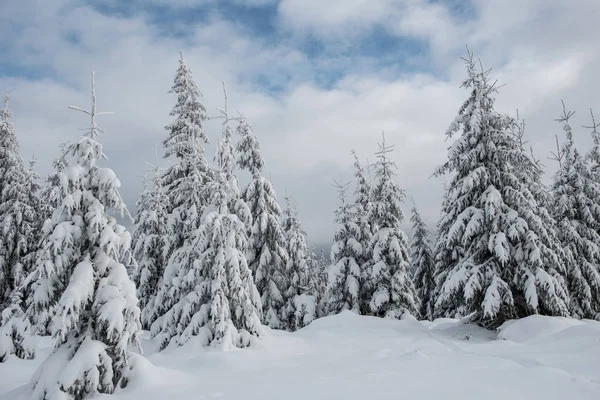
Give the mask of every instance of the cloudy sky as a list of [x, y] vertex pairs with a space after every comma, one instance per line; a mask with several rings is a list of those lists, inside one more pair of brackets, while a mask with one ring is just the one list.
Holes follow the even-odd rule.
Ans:
[[[552, 149], [554, 133], [562, 134], [556, 121], [562, 98], [575, 113], [576, 140], [581, 148], [590, 146], [589, 134], [579, 126], [588, 124], [589, 107], [597, 109], [600, 116], [598, 67], [600, 60], [600, 0], [195, 0], [16, 0], [3, 2], [0, 18], [0, 90], [13, 89], [12, 107], [25, 158], [37, 155], [39, 173], [46, 174], [62, 140], [74, 139], [88, 123], [83, 114], [67, 110], [69, 104], [88, 107], [90, 72], [95, 69], [99, 109], [116, 113], [99, 121], [107, 133], [101, 137], [111, 166], [122, 180], [124, 198], [133, 210], [146, 161], [152, 161], [155, 147], [164, 137], [174, 97], [168, 93], [182, 48], [211, 115], [224, 103], [220, 81], [226, 81], [231, 108], [246, 114], [261, 142], [269, 174], [281, 199], [287, 193], [295, 199], [311, 243], [329, 242], [333, 234], [333, 213], [337, 200], [332, 178], [352, 179], [351, 148], [364, 160], [373, 161], [377, 142], [385, 130], [388, 142], [396, 145], [397, 181], [415, 200], [428, 223], [434, 225], [438, 216], [443, 180], [430, 177], [435, 167], [445, 160], [447, 145], [443, 134], [467, 94], [459, 86], [465, 74], [461, 59], [467, 43], [503, 86], [498, 97], [498, 109], [513, 114], [517, 108], [526, 120], [529, 140], [552, 173], [556, 166], [546, 158]], [[207, 124], [213, 144], [220, 133], [219, 121]]]

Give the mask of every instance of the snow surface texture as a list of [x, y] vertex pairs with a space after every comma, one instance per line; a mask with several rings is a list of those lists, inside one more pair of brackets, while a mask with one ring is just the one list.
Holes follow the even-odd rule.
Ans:
[[[532, 316], [516, 321], [507, 322], [498, 334], [451, 319], [439, 319], [434, 322], [400, 321], [361, 316], [345, 311], [338, 315], [320, 319], [295, 333], [271, 331], [255, 346], [246, 349], [223, 352], [203, 347], [193, 340], [181, 348], [172, 348], [156, 353], [157, 343], [145, 340], [145, 357], [132, 357], [133, 374], [129, 385], [111, 397], [102, 395], [98, 398], [119, 400], [164, 399], [281, 399], [284, 394], [287, 400], [326, 399], [482, 399], [490, 400], [523, 399], [600, 399], [600, 322], [585, 320], [581, 321], [557, 317]], [[29, 362], [11, 356], [0, 368], [0, 399], [28, 399], [25, 385], [37, 367], [51, 349], [50, 338], [38, 339], [38, 358]]]

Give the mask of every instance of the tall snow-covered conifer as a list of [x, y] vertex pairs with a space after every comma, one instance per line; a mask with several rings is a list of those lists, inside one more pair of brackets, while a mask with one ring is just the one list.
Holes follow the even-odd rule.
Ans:
[[[355, 151], [353, 150], [356, 184], [354, 192], [354, 200], [353, 211], [354, 222], [357, 226], [359, 230], [359, 235], [358, 239], [361, 249], [361, 253], [356, 259], [361, 271], [362, 284], [359, 290], [359, 303], [361, 313], [370, 314], [370, 295], [364, 283], [368, 277], [370, 268], [372, 265], [372, 258], [370, 242], [374, 231], [376, 230], [375, 222], [369, 219], [372, 209], [373, 189], [371, 183], [371, 174], [370, 170], [371, 166], [367, 164], [367, 172], [361, 164]], [[365, 172], [370, 173], [367, 178]]]
[[[46, 193], [46, 181], [41, 179], [40, 175], [36, 171], [37, 159], [34, 154], [32, 158], [29, 162], [29, 168], [27, 172], [28, 176], [28, 181], [31, 203], [36, 216], [36, 230], [34, 244], [35, 251], [40, 251], [40, 243], [42, 236], [42, 229], [45, 222], [51, 218], [54, 208], [49, 198], [45, 197]], [[35, 257], [32, 253], [30, 262], [31, 266], [30, 271], [35, 267]]]
[[59, 149], [60, 148], [59, 156], [54, 159], [52, 164], [53, 170], [44, 180], [44, 184], [41, 190], [41, 196], [45, 201], [42, 213], [43, 219], [45, 221], [52, 218], [53, 213], [60, 205], [62, 201], [61, 182], [61, 178], [64, 172], [69, 165], [69, 160], [63, 157], [68, 143], [60, 143]]
[[284, 327], [289, 330], [294, 331], [303, 327], [309, 324], [316, 318], [317, 308], [317, 300], [315, 295], [311, 290], [310, 275], [308, 257], [308, 247], [306, 239], [306, 234], [303, 230], [295, 208], [291, 203], [290, 199], [286, 198], [287, 206], [283, 213], [282, 226], [285, 233], [285, 240], [288, 257], [285, 273], [287, 280], [287, 286], [284, 292], [284, 297], [286, 304], [282, 316]]
[[[133, 256], [137, 262], [137, 268], [133, 271], [130, 274], [137, 288], [139, 288], [140, 275], [142, 267], [139, 264], [139, 259], [144, 257], [144, 250], [136, 251], [137, 243], [143, 242], [145, 237], [145, 229], [139, 225], [144, 225], [143, 223], [147, 216], [142, 211], [150, 201], [151, 195], [151, 183], [148, 179], [146, 171], [143, 176], [143, 182], [142, 190], [135, 204], [136, 206], [136, 215], [134, 219], [132, 233], [132, 242]], [[143, 299], [139, 299], [140, 305], [140, 309], [142, 309], [141, 303]]]
[[[65, 177], [64, 172], [68, 166], [70, 161], [62, 156], [66, 150], [67, 143], [60, 144], [60, 154], [53, 162], [53, 170], [45, 180], [45, 185], [42, 187], [40, 196], [43, 201], [40, 205], [39, 219], [45, 224], [51, 224], [53, 215], [59, 208], [62, 202], [63, 196], [61, 179]], [[54, 311], [53, 306], [46, 304], [43, 308], [35, 309], [35, 300], [33, 296], [29, 296], [26, 302], [27, 308], [31, 307], [36, 311], [30, 313], [29, 316], [36, 332], [42, 336], [50, 336], [52, 332], [51, 324]], [[34, 279], [27, 285], [30, 292], [34, 293], [41, 282]], [[45, 250], [39, 246], [38, 247], [36, 258], [42, 258]], [[40, 236], [43, 234], [45, 227], [40, 230]]]
[[68, 396], [81, 399], [101, 393], [113, 393], [116, 388], [126, 386], [130, 359], [129, 346], [138, 346], [141, 329], [135, 288], [123, 264], [131, 261], [130, 234], [108, 212], [124, 215], [127, 211], [119, 193], [120, 182], [112, 170], [98, 165], [105, 157], [101, 144], [97, 141], [98, 129], [96, 123], [96, 105], [94, 77], [92, 73], [92, 107], [90, 112], [73, 107], [91, 116], [92, 124], [89, 132], [67, 147], [63, 157], [72, 159], [60, 176], [61, 203], [44, 229], [43, 250], [39, 256], [35, 273], [39, 283], [34, 294], [34, 305], [36, 309], [55, 307], [51, 328], [55, 341], [55, 349], [37, 371], [32, 380], [32, 399], [64, 398]]
[[[553, 213], [555, 201], [551, 189], [543, 181], [544, 167], [540, 160], [536, 158], [532, 147], [527, 151], [525, 147], [525, 121], [520, 119], [517, 110], [517, 119], [513, 125], [511, 130], [517, 141], [521, 154], [515, 161], [515, 175], [530, 192], [537, 207], [536, 216], [532, 218], [532, 213], [527, 219], [528, 223], [540, 232], [544, 245], [548, 247], [547, 251], [555, 267], [553, 275], [559, 288], [559, 292], [565, 291], [567, 286], [566, 279], [568, 272], [566, 268], [569, 264], [570, 256], [564, 249], [560, 237], [558, 225]], [[568, 293], [560, 293], [561, 298], [569, 298]]]
[[471, 52], [465, 60], [468, 76], [462, 86], [471, 91], [469, 97], [461, 107], [458, 115], [445, 134], [450, 139], [459, 131], [463, 131], [448, 150], [449, 160], [436, 170], [436, 175], [452, 174], [442, 212], [436, 259], [436, 270], [441, 277], [436, 302], [436, 316], [470, 316], [473, 321], [494, 328], [506, 320], [538, 313], [549, 315], [567, 315], [567, 294], [563, 282], [564, 268], [560, 255], [556, 251], [556, 237], [552, 227], [545, 226], [538, 202], [530, 190], [532, 186], [527, 174], [520, 173], [517, 169], [530, 165], [511, 130], [515, 123], [514, 119], [494, 111], [495, 85], [489, 81], [489, 71], [478, 70]]
[[285, 287], [286, 278], [284, 272], [288, 257], [284, 244], [285, 238], [280, 223], [281, 211], [277, 201], [275, 192], [271, 182], [262, 175], [264, 164], [260, 151], [259, 143], [250, 126], [245, 119], [241, 119], [237, 128], [237, 132], [241, 138], [237, 145], [239, 167], [247, 170], [252, 174], [252, 179], [243, 193], [242, 197], [250, 209], [252, 220], [249, 231], [249, 239], [248, 264], [253, 274], [255, 283], [262, 300], [262, 320], [265, 325], [276, 329], [281, 328], [281, 321], [282, 311], [285, 304], [282, 291]]
[[22, 283], [24, 279], [32, 270], [39, 239], [39, 234], [42, 222], [39, 215], [41, 201], [39, 196], [40, 186], [35, 173], [32, 169], [27, 169], [20, 155], [20, 147], [14, 129], [12, 121], [12, 113], [8, 106], [11, 95], [7, 94], [4, 100], [4, 109], [0, 110], [0, 310], [14, 303], [11, 299], [12, 294]]
[[24, 299], [29, 297], [29, 285], [25, 284], [26, 276], [31, 273], [35, 262], [43, 219], [42, 207], [44, 203], [40, 197], [40, 188], [37, 175], [34, 170], [34, 161], [27, 170], [20, 154], [19, 145], [12, 122], [12, 113], [8, 106], [10, 97], [8, 93], [4, 100], [4, 109], [0, 110], [0, 314], [0, 362], [10, 353], [22, 358], [33, 358], [34, 352], [30, 336], [33, 332], [24, 313], [27, 303]]
[[427, 227], [415, 205], [411, 211], [412, 234], [411, 251], [411, 259], [413, 267], [415, 268], [413, 278], [414, 285], [420, 300], [420, 314], [422, 318], [432, 320], [434, 311], [434, 299], [431, 297], [435, 290], [435, 263], [429, 239], [429, 235]]
[[[175, 304], [179, 301], [181, 292], [179, 276], [182, 269], [194, 261], [195, 253], [192, 244], [196, 241], [195, 234], [201, 224], [202, 217], [208, 201], [206, 188], [212, 178], [206, 159], [203, 145], [209, 142], [204, 127], [207, 116], [206, 109], [200, 101], [201, 95], [181, 52], [178, 67], [171, 92], [177, 94], [177, 101], [170, 114], [176, 119], [165, 128], [169, 133], [168, 137], [163, 143], [166, 149], [165, 157], [175, 157], [175, 164], [165, 171], [161, 185], [167, 194], [168, 229], [169, 233], [164, 255], [168, 260], [153, 307], [148, 306], [144, 313], [144, 321], [157, 321]], [[163, 326], [163, 321], [159, 321], [159, 326]]]
[[317, 256], [313, 248], [309, 248], [309, 255], [307, 260], [308, 264], [308, 271], [309, 276], [308, 280], [310, 284], [310, 292], [314, 294], [317, 306], [316, 313], [316, 317], [321, 317], [326, 315], [326, 310], [328, 279], [328, 271], [329, 263], [322, 253], [321, 258]]
[[330, 315], [339, 313], [344, 310], [350, 310], [359, 315], [361, 308], [360, 298], [363, 279], [360, 262], [364, 249], [361, 242], [362, 236], [361, 228], [357, 222], [359, 210], [355, 204], [346, 202], [345, 195], [348, 184], [336, 182], [340, 198], [340, 205], [336, 211], [336, 221], [337, 227], [331, 252], [331, 266], [329, 272], [329, 279], [327, 297], [326, 313]]
[[354, 206], [356, 208], [355, 221], [360, 230], [360, 243], [363, 250], [361, 255], [359, 256], [358, 261], [361, 266], [370, 260], [369, 248], [369, 244], [372, 234], [373, 228], [368, 217], [372, 208], [372, 188], [370, 183], [365, 174], [365, 169], [361, 164], [355, 151], [352, 151], [354, 161], [356, 184], [354, 192], [355, 199]]
[[160, 170], [158, 166], [154, 166], [154, 176], [152, 182], [148, 182], [145, 177], [144, 190], [137, 203], [137, 212], [134, 224], [133, 239], [133, 254], [139, 266], [135, 276], [141, 314], [141, 321], [144, 328], [149, 329], [155, 319], [155, 298], [167, 264], [166, 249], [168, 238], [172, 233], [168, 231], [168, 215], [167, 211], [168, 203], [167, 196], [163, 188]]
[[247, 250], [248, 240], [245, 222], [249, 220], [250, 212], [240, 196], [234, 172], [235, 159], [229, 115], [226, 106], [222, 111], [224, 119], [222, 136], [219, 141], [217, 157], [218, 169], [213, 171], [214, 179], [209, 182], [205, 189], [209, 199], [209, 206], [203, 216], [202, 224], [191, 233], [189, 243], [189, 255], [179, 271], [177, 278], [181, 292], [180, 300], [162, 317], [153, 324], [153, 330], [161, 339], [163, 348], [171, 342], [181, 346], [197, 336], [203, 345], [219, 347], [226, 349], [234, 347], [245, 347], [251, 344], [252, 337], [260, 336], [262, 329], [260, 321], [261, 306], [260, 298], [247, 263], [245, 254]]
[[368, 219], [375, 228], [369, 246], [369, 253], [372, 258], [369, 268], [365, 270], [365, 296], [368, 301], [365, 313], [379, 317], [400, 318], [418, 315], [419, 302], [410, 275], [410, 260], [408, 239], [405, 233], [401, 230], [400, 225], [404, 219], [401, 207], [404, 197], [404, 191], [393, 181], [395, 164], [388, 158], [388, 154], [393, 150], [393, 146], [386, 145], [384, 136], [377, 155], [376, 172], [377, 182], [373, 190], [372, 207]]
[[573, 317], [600, 319], [600, 223], [600, 183], [594, 179], [587, 161], [579, 153], [575, 147], [572, 130], [569, 120], [573, 113], [565, 110], [563, 105], [563, 114], [560, 120], [566, 135], [566, 141], [561, 149], [560, 160], [560, 166], [554, 178], [553, 191], [555, 202], [554, 212], [558, 225], [559, 236], [567, 255], [567, 279], [570, 296], [570, 310]]

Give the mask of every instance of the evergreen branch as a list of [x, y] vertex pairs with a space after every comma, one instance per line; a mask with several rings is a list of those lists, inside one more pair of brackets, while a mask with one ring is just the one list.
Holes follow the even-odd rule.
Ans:
[[88, 115], [90, 115], [91, 114], [87, 111], [81, 108], [75, 106], [69, 105], [68, 108], [74, 110], [82, 112]]

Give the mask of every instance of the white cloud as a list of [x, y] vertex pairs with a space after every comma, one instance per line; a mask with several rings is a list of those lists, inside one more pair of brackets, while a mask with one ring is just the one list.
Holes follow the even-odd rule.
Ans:
[[[382, 130], [386, 131], [388, 141], [395, 144], [399, 183], [414, 197], [431, 225], [437, 217], [441, 188], [440, 179], [428, 178], [445, 156], [444, 131], [467, 94], [459, 86], [465, 71], [456, 55], [469, 42], [488, 66], [495, 66], [494, 76], [507, 85], [501, 89], [497, 104], [506, 113], [518, 108], [528, 121], [528, 132], [542, 159], [551, 151], [553, 134], [561, 131], [553, 120], [560, 109], [560, 98], [579, 111], [574, 126], [587, 123], [586, 110], [596, 105], [600, 86], [594, 67], [600, 60], [594, 41], [600, 31], [592, 16], [598, 15], [598, 1], [577, 0], [572, 8], [554, 0], [475, 1], [477, 19], [457, 25], [441, 3], [428, 4], [425, 0], [328, 2], [284, 0], [279, 7], [281, 25], [290, 29], [307, 30], [333, 42], [348, 32], [360, 32], [382, 23], [394, 34], [422, 38], [429, 43], [429, 57], [442, 69], [443, 76], [407, 72], [396, 78], [358, 58], [330, 58], [325, 55], [315, 61], [290, 44], [255, 40], [226, 20], [216, 19], [194, 26], [190, 36], [183, 39], [161, 36], [141, 18], [119, 18], [102, 15], [89, 8], [65, 0], [53, 2], [37, 2], [35, 14], [18, 2], [11, 2], [0, 16], [0, 44], [8, 46], [7, 59], [52, 70], [56, 79], [30, 80], [23, 78], [0, 77], [0, 88], [13, 87], [15, 119], [26, 158], [35, 150], [45, 171], [57, 152], [58, 136], [73, 138], [88, 121], [65, 107], [69, 104], [86, 105], [89, 101], [89, 72], [97, 70], [98, 107], [117, 112], [101, 121], [108, 133], [102, 137], [110, 162], [122, 180], [126, 200], [132, 206], [141, 181], [143, 162], [152, 158], [154, 145], [163, 139], [173, 97], [167, 94], [177, 64], [178, 50], [183, 47], [210, 112], [222, 104], [221, 79], [228, 83], [231, 107], [242, 111], [253, 122], [280, 199], [286, 190], [296, 198], [306, 229], [314, 241], [329, 241], [337, 195], [329, 183], [341, 172], [348, 180], [352, 175], [350, 149], [355, 148], [362, 158], [372, 158]], [[355, 72], [345, 76], [330, 89], [318, 88], [312, 81], [316, 69], [341, 63], [352, 63]], [[273, 98], [257, 83], [243, 78], [261, 73], [279, 83], [293, 77], [289, 89]], [[213, 143], [219, 132], [219, 122], [211, 121], [208, 126]], [[590, 143], [585, 132], [576, 137], [583, 146]], [[68, 33], [77, 33], [79, 45], [67, 40]], [[11, 21], [28, 21], [16, 29]]]
[[324, 34], [345, 33], [368, 27], [372, 24], [380, 22], [385, 19], [389, 10], [399, 1], [391, 0], [331, 0], [325, 3], [317, 0], [283, 0], [279, 3], [278, 10], [284, 21], [290, 24], [291, 28], [311, 30]]
[[282, 23], [282, 28], [300, 35], [312, 34], [327, 43], [335, 42], [337, 45], [350, 46], [360, 37], [367, 34], [375, 28], [381, 28], [390, 34], [399, 37], [408, 37], [421, 39], [439, 51], [454, 47], [459, 36], [463, 34], [463, 26], [455, 21], [446, 5], [442, 2], [433, 2], [426, 0], [331, 0], [325, 3], [318, 0], [282, 0], [279, 4], [278, 10]]
[[[215, 6], [219, 0], [143, 0], [143, 3], [156, 5], [176, 9], [189, 9], [203, 7], [207, 5], [211, 5]], [[226, 0], [236, 5], [246, 7], [263, 7], [277, 2], [277, 0]], [[102, 3], [115, 6], [123, 0], [101, 0]]]

